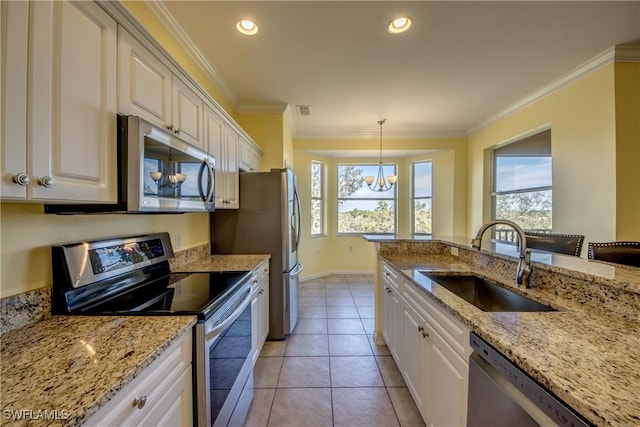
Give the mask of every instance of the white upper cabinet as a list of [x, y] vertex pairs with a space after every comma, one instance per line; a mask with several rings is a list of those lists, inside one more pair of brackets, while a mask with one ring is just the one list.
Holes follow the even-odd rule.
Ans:
[[128, 115], [134, 115], [139, 116], [152, 123], [167, 129], [171, 122], [171, 95], [172, 73], [167, 67], [121, 27], [118, 27], [118, 50], [119, 68], [118, 73], [119, 95], [119, 112]]
[[204, 150], [203, 121], [203, 115], [204, 103], [201, 97], [191, 88], [176, 76], [158, 59], [146, 48], [120, 26], [118, 44], [119, 68], [118, 76], [119, 82], [119, 112], [123, 114], [140, 116], [150, 122], [180, 135], [182, 139], [199, 148]]
[[215, 205], [216, 209], [239, 208], [237, 149], [237, 138], [236, 134], [228, 131], [228, 127], [220, 116], [209, 106], [205, 104], [204, 124], [205, 144], [208, 151], [215, 159], [216, 178], [215, 197]]
[[260, 170], [261, 157], [261, 153], [258, 152], [250, 141], [241, 137], [239, 140], [239, 169], [246, 172], [256, 172]]
[[[3, 125], [9, 124], [2, 132], [3, 166], [2, 175], [2, 198], [7, 199], [37, 201], [116, 202], [116, 90], [117, 26], [115, 21], [93, 2], [75, 2], [65, 1], [47, 2], [28, 2], [31, 18], [29, 22], [23, 22], [26, 3], [2, 2], [2, 15], [8, 26], [3, 21], [3, 71], [6, 75], [2, 83]], [[25, 49], [24, 30], [28, 28], [29, 49]], [[26, 57], [26, 94], [24, 78], [16, 75], [24, 71]]]

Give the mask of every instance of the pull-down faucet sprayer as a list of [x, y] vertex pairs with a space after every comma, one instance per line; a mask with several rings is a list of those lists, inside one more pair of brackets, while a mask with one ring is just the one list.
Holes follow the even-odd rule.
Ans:
[[481, 226], [476, 236], [471, 243], [471, 249], [481, 250], [482, 237], [486, 230], [495, 225], [506, 225], [514, 229], [518, 235], [520, 244], [519, 247], [519, 260], [516, 272], [516, 284], [528, 287], [530, 286], [529, 281], [532, 270], [530, 264], [530, 251], [526, 246], [526, 236], [524, 230], [512, 221], [504, 220], [491, 220]]

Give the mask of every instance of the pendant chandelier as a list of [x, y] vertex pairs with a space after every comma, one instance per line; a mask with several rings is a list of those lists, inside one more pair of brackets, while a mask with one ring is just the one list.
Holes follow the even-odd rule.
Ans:
[[395, 183], [397, 179], [397, 175], [390, 175], [385, 179], [383, 167], [382, 148], [382, 127], [386, 120], [387, 119], [383, 119], [377, 122], [380, 127], [380, 149], [378, 171], [377, 177], [371, 176], [366, 176], [365, 181], [369, 188], [373, 191], [383, 192], [391, 189]]

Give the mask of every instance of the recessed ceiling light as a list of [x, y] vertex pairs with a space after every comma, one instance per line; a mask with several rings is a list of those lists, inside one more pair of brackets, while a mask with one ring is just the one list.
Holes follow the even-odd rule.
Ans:
[[410, 28], [412, 22], [409, 17], [404, 16], [393, 19], [389, 24], [388, 31], [393, 34], [396, 34], [404, 32]]
[[245, 19], [244, 19], [237, 22], [236, 27], [239, 32], [246, 35], [254, 35], [258, 33], [258, 26], [253, 21]]

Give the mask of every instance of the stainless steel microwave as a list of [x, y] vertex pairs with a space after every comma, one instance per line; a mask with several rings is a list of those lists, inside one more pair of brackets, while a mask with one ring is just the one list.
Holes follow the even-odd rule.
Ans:
[[91, 204], [73, 205], [65, 204], [45, 205], [45, 213], [67, 214], [82, 213], [164, 213], [209, 212], [214, 211], [215, 201], [215, 160], [213, 156], [184, 141], [177, 135], [135, 116], [118, 115], [118, 200], [116, 204]]

